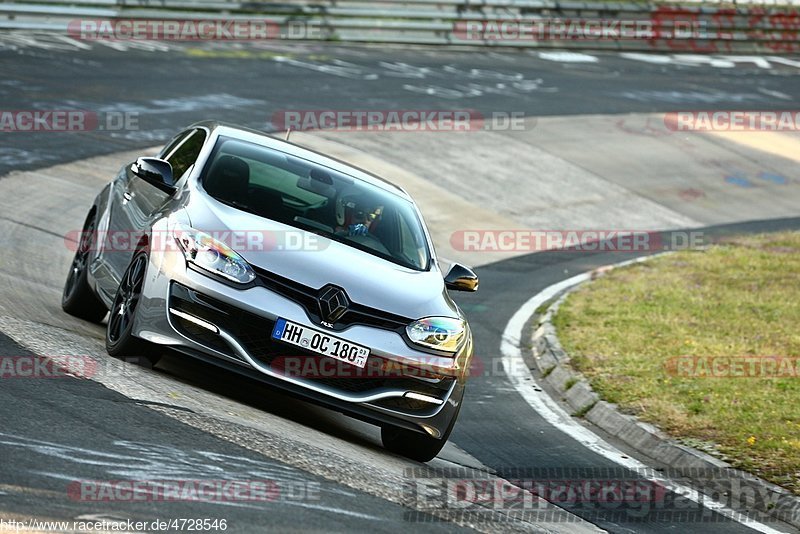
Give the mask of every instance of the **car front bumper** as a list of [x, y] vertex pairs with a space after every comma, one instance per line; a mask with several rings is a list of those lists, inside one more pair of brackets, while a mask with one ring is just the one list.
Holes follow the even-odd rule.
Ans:
[[[188, 267], [180, 251], [151, 252], [143, 293], [134, 324], [134, 335], [257, 379], [291, 394], [374, 424], [399, 426], [438, 438], [444, 435], [459, 410], [472, 355], [471, 335], [455, 357], [433, 355], [410, 347], [398, 331], [357, 324], [329, 334], [371, 349], [367, 367], [360, 369], [272, 339], [271, 335], [276, 319], [282, 318], [316, 330], [325, 330], [310, 320], [304, 308], [296, 302], [263, 286], [239, 289]], [[292, 363], [294, 371], [287, 371], [287, 363]], [[319, 365], [332, 362], [337, 365]]]

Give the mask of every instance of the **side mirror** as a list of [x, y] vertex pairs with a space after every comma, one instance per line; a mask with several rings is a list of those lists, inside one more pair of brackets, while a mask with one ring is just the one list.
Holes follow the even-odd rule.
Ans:
[[472, 270], [458, 263], [453, 263], [444, 279], [446, 288], [459, 291], [468, 291], [473, 292], [477, 290], [479, 286], [479, 278]]
[[174, 184], [172, 167], [170, 163], [161, 159], [149, 157], [140, 157], [130, 167], [132, 173], [143, 180], [170, 195], [174, 193], [176, 189]]

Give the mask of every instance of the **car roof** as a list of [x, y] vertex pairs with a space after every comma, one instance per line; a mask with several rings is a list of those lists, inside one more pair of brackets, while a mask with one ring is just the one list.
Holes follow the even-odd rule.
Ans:
[[218, 121], [207, 120], [192, 124], [189, 128], [206, 128], [213, 134], [244, 140], [294, 156], [308, 160], [371, 184], [393, 193], [405, 199], [413, 202], [409, 194], [402, 188], [383, 178], [345, 162], [327, 155], [275, 137], [265, 132], [229, 123]]

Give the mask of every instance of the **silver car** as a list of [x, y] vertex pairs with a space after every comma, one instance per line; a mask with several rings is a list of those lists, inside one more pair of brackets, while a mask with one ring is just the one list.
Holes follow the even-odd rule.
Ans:
[[63, 292], [62, 307], [67, 313], [100, 323], [110, 310], [105, 345], [112, 356], [156, 363], [166, 347], [256, 378], [292, 394], [380, 426], [385, 448], [422, 462], [437, 456], [452, 430], [461, 405], [474, 348], [469, 324], [446, 290], [476, 291], [479, 279], [471, 270], [455, 263], [444, 276], [433, 250], [431, 239], [414, 202], [403, 189], [342, 162], [263, 133], [216, 122], [200, 122], [179, 133], [155, 158], [143, 157], [121, 169], [119, 175], [98, 194], [87, 216]]

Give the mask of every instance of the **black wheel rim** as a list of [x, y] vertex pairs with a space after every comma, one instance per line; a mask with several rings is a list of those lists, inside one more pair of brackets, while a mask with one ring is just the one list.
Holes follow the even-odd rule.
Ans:
[[146, 255], [140, 254], [133, 261], [124, 275], [113, 304], [108, 326], [108, 338], [113, 343], [119, 341], [131, 325], [141, 293], [147, 261]]
[[64, 294], [65, 299], [69, 298], [74, 292], [82, 275], [87, 266], [88, 258], [94, 236], [95, 224], [93, 217], [85, 226], [70, 268], [65, 287]]

